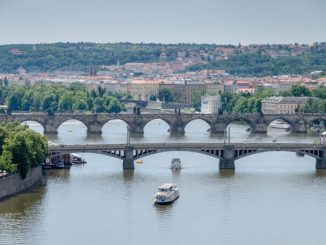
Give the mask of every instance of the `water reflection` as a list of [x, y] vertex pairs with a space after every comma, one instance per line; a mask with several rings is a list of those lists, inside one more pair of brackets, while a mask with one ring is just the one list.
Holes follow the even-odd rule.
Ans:
[[326, 170], [324, 169], [317, 169], [315, 173], [315, 177], [322, 178], [326, 178]]
[[233, 177], [235, 173], [235, 169], [220, 169], [219, 172], [219, 176], [224, 178], [228, 178]]
[[50, 170], [47, 170], [43, 172], [44, 174], [44, 178], [47, 179], [55, 180], [60, 182], [64, 182], [68, 180], [70, 177], [70, 169], [54, 169]]
[[46, 193], [46, 188], [41, 185], [39, 187], [35, 187], [33, 190], [25, 192], [1, 201], [0, 204], [0, 244], [4, 245], [19, 244], [42, 244], [44, 242], [42, 238], [36, 240], [34, 239], [37, 235], [42, 229], [41, 225], [44, 207], [44, 200]]
[[0, 202], [0, 217], [5, 216], [9, 217], [8, 215], [18, 216], [23, 215], [27, 215], [32, 214], [34, 213], [29, 211], [32, 209], [35, 209], [35, 206], [40, 204], [42, 199], [44, 196], [45, 192], [44, 183], [43, 184], [39, 184], [38, 187], [34, 187], [33, 189], [12, 197], [5, 199]]
[[134, 180], [134, 176], [135, 172], [134, 170], [124, 170], [122, 171], [123, 175], [123, 180], [126, 182], [132, 182]]

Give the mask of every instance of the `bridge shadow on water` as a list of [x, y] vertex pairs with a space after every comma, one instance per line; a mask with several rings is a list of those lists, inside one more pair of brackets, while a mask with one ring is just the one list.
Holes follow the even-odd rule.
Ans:
[[235, 174], [235, 169], [220, 169], [219, 172], [219, 176], [223, 178], [229, 178], [234, 176]]
[[124, 182], [132, 182], [134, 180], [134, 176], [135, 172], [134, 170], [123, 170], [122, 173], [123, 178]]
[[326, 169], [317, 169], [315, 173], [315, 177], [322, 178], [326, 178]]

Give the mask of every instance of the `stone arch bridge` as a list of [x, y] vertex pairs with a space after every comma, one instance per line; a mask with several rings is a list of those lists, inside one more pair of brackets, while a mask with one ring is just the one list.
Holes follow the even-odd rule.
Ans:
[[27, 121], [35, 121], [39, 123], [43, 126], [45, 134], [57, 134], [60, 125], [69, 120], [74, 119], [83, 123], [87, 128], [87, 133], [101, 134], [103, 125], [111, 120], [119, 119], [125, 122], [129, 127], [131, 134], [143, 134], [145, 125], [155, 119], [160, 119], [166, 122], [170, 127], [170, 133], [176, 135], [180, 135], [184, 134], [186, 125], [192, 121], [198, 119], [205, 121], [210, 127], [211, 134], [223, 134], [227, 126], [234, 121], [239, 120], [247, 122], [250, 127], [252, 133], [267, 133], [267, 127], [274, 119], [281, 119], [288, 123], [291, 127], [291, 132], [296, 133], [304, 133], [315, 121], [320, 120], [326, 121], [326, 114], [285, 114], [265, 115], [256, 113], [236, 114], [225, 114], [221, 115], [215, 114], [183, 114], [179, 115], [171, 114], [143, 114], [139, 115], [131, 114], [109, 114], [105, 113], [93, 114], [61, 113], [48, 114], [46, 113], [14, 113], [11, 115], [0, 115], [0, 123], [7, 120], [24, 122]]
[[71, 145], [53, 145], [49, 146], [49, 155], [54, 155], [71, 153], [84, 152], [103, 154], [124, 160], [123, 161], [123, 169], [134, 169], [134, 161], [138, 159], [155, 153], [171, 151], [188, 151], [202, 153], [219, 159], [219, 169], [235, 169], [235, 160], [254, 154], [271, 151], [286, 151], [298, 153], [304, 155], [308, 155], [316, 159], [316, 169], [326, 169], [326, 146], [318, 144], [277, 143], [237, 143], [233, 144], [211, 143], [148, 143], [146, 144], [105, 144]]

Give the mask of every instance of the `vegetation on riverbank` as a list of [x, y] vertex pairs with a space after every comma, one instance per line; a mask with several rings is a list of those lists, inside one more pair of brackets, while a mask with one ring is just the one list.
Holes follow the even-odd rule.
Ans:
[[48, 153], [48, 144], [46, 138], [38, 133], [30, 129], [26, 125], [22, 125], [17, 122], [8, 122], [0, 124], [0, 170], [5, 171], [10, 174], [19, 172], [24, 179], [31, 168], [41, 165], [44, 161]]
[[69, 86], [49, 85], [41, 84], [43, 85], [21, 86], [16, 85], [12, 86], [0, 86], [0, 100], [5, 102], [9, 111], [32, 111], [55, 112], [81, 112], [86, 111], [116, 113], [126, 110], [125, 106], [117, 100], [120, 99], [127, 98], [127, 95], [120, 93], [107, 93], [106, 90], [100, 87], [96, 90], [89, 91], [81, 84], [73, 84]]

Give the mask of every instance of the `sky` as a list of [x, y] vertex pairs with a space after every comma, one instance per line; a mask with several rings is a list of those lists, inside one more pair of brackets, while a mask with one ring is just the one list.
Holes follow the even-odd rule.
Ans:
[[267, 44], [292, 43], [309, 44], [326, 41], [326, 0], [0, 0], [0, 44], [71, 42], [90, 42], [105, 43], [112, 42], [177, 43], [255, 44]]

